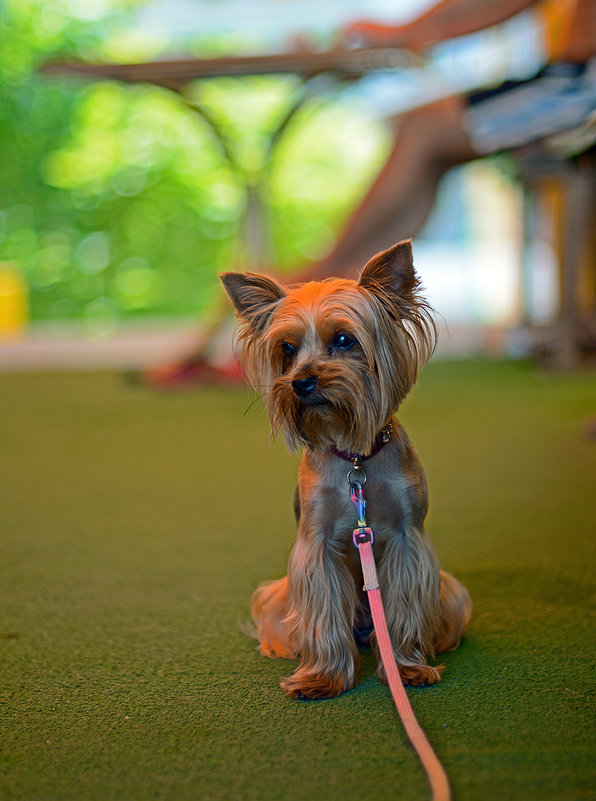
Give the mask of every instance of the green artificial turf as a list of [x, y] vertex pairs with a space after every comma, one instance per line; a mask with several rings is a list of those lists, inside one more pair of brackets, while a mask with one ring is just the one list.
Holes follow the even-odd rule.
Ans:
[[[282, 575], [293, 537], [292, 500], [297, 462], [280, 444], [268, 445], [266, 416], [256, 405], [244, 416], [249, 396], [242, 390], [207, 389], [188, 394], [158, 395], [109, 374], [0, 376], [0, 576], [1, 730], [0, 797], [5, 801], [133, 801], [362, 799], [420, 801], [428, 797], [425, 776], [404, 736], [387, 689], [376, 681], [371, 653], [364, 653], [358, 687], [336, 700], [300, 703], [285, 697], [277, 684], [293, 663], [262, 658], [238, 625], [247, 616], [250, 593], [261, 580]], [[426, 466], [432, 499], [428, 527], [444, 566], [468, 584], [475, 606], [468, 636], [459, 650], [441, 659], [447, 668], [441, 685], [408, 691], [419, 720], [447, 769], [456, 801], [596, 799], [592, 654], [596, 480], [596, 441], [585, 436], [585, 420], [596, 413], [596, 374], [550, 375], [528, 365], [472, 361], [431, 364], [400, 415]]]

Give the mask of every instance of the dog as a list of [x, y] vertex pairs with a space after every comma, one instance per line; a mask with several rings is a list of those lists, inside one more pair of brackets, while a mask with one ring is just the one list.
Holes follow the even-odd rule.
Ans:
[[253, 593], [251, 611], [262, 655], [300, 660], [296, 672], [280, 681], [284, 691], [295, 698], [317, 699], [339, 695], [356, 684], [360, 645], [371, 644], [377, 653], [379, 679], [387, 682], [377, 648], [357, 550], [351, 540], [356, 518], [346, 477], [351, 465], [366, 468], [367, 520], [374, 533], [380, 587], [394, 654], [403, 683], [428, 686], [440, 680], [443, 667], [430, 666], [426, 660], [458, 646], [472, 610], [468, 589], [440, 567], [423, 527], [428, 507], [427, 485], [420, 460], [394, 413], [417, 380], [418, 372], [435, 350], [436, 330], [430, 308], [420, 295], [420, 283], [413, 264], [410, 239], [374, 255], [356, 280], [333, 278], [285, 288], [271, 277], [254, 273], [226, 272], [220, 276], [238, 317], [237, 350], [249, 384], [263, 397], [274, 434], [281, 432], [291, 452], [303, 447], [295, 501], [297, 535], [285, 577], [264, 583]]

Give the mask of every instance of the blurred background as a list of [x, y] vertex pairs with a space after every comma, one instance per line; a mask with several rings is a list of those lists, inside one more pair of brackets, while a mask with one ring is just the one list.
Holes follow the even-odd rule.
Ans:
[[[0, 367], [85, 366], [153, 367], [180, 359], [218, 315], [221, 296], [216, 273], [226, 269], [263, 269], [292, 278], [307, 264], [325, 258], [387, 159], [395, 135], [387, 120], [441, 98], [529, 77], [542, 65], [531, 14], [523, 12], [501, 25], [439, 43], [421, 56], [395, 50], [395, 58], [363, 59], [356, 65], [318, 69], [307, 63], [346, 47], [345, 27], [364, 16], [383, 24], [410, 20], [431, 4], [420, 1], [329, 2], [168, 0], [4, 0], [1, 18], [0, 99]], [[415, 236], [415, 261], [442, 329], [439, 353], [551, 354], [566, 336], [568, 342], [553, 360], [572, 367], [591, 350], [595, 292], [593, 250], [584, 246], [565, 278], [566, 237], [581, 235], [564, 229], [568, 169], [575, 170], [578, 146], [570, 156], [561, 147], [520, 152], [504, 149], [444, 173], [429, 217]], [[252, 59], [296, 54], [296, 61], [256, 73]], [[195, 62], [217, 60], [223, 65], [214, 76], [201, 77]], [[594, 228], [593, 193], [584, 193], [584, 214]], [[172, 79], [168, 65], [192, 63], [195, 68]], [[155, 67], [148, 72], [126, 71], [138, 64]], [[590, 159], [591, 141], [578, 148]]]
[[[362, 788], [374, 788], [377, 801], [426, 798], [424, 778], [401, 735], [371, 653], [364, 653], [358, 687], [333, 703], [293, 703], [282, 694], [278, 681], [291, 670], [285, 660], [264, 660], [237, 623], [248, 619], [249, 597], [260, 582], [283, 574], [295, 532], [291, 504], [298, 462], [279, 441], [270, 447], [265, 408], [249, 400], [231, 356], [233, 318], [216, 276], [221, 270], [264, 270], [288, 280], [358, 269], [379, 247], [413, 235], [415, 263], [440, 327], [439, 350], [399, 414], [420, 454], [432, 490], [428, 527], [442, 564], [469, 587], [476, 608], [462, 648], [441, 657], [447, 668], [441, 689], [413, 691], [417, 715], [443, 760], [459, 801], [575, 801], [594, 797], [593, 643], [596, 441], [596, 287], [594, 189], [596, 2], [587, 0], [441, 0], [455, 12], [427, 34], [413, 36], [431, 3], [414, 0], [0, 0], [0, 642], [2, 725], [0, 798], [13, 800], [310, 801], [362, 801]], [[494, 96], [499, 112], [487, 120], [491, 136], [507, 118], [511, 137], [474, 152], [453, 112], [480, 108]], [[547, 73], [573, 30], [584, 50], [560, 73]], [[550, 14], [551, 51], [547, 55], [536, 8]], [[473, 8], [492, 13], [492, 23], [470, 31]], [[503, 89], [524, 80], [522, 99]], [[197, 392], [152, 391], [199, 386]]]

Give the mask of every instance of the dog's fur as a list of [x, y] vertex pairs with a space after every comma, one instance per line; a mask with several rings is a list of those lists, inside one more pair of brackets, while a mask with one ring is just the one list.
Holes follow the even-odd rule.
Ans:
[[[374, 256], [365, 267], [358, 280], [329, 279], [286, 289], [270, 277], [251, 273], [224, 273], [221, 277], [240, 320], [238, 344], [248, 380], [264, 399], [274, 432], [281, 431], [290, 449], [304, 448], [296, 497], [297, 539], [290, 557], [287, 577], [262, 584], [254, 594], [251, 608], [262, 655], [300, 659], [299, 668], [281, 683], [287, 693], [298, 698], [320, 698], [338, 695], [355, 685], [359, 644], [370, 639], [371, 620], [357, 551], [351, 539], [356, 517], [346, 478], [350, 465], [331, 451], [330, 446], [353, 454], [369, 454], [380, 432], [392, 421], [391, 441], [364, 464], [366, 475], [367, 522], [373, 529], [381, 592], [395, 655], [403, 682], [418, 685], [440, 681], [441, 669], [427, 664], [427, 657], [457, 647], [472, 609], [467, 589], [440, 567], [423, 528], [428, 504], [425, 477], [417, 455], [406, 434], [393, 415], [416, 381], [418, 371], [434, 349], [435, 329], [428, 307], [419, 295], [409, 240]], [[377, 653], [379, 678], [386, 680]]]

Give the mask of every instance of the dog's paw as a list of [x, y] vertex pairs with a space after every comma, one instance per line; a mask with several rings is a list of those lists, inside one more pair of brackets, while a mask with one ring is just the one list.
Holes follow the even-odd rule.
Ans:
[[404, 684], [412, 686], [425, 686], [434, 684], [440, 682], [444, 668], [443, 666], [436, 667], [425, 665], [406, 666], [398, 665], [400, 676]]
[[[419, 664], [417, 665], [398, 665], [399, 673], [402, 680], [403, 684], [417, 687], [431, 685], [441, 681], [444, 666], [435, 667], [427, 665]], [[387, 680], [385, 672], [382, 666], [379, 666], [377, 673], [378, 678], [382, 683], [387, 684]]]
[[350, 683], [343, 674], [322, 674], [313, 672], [306, 669], [298, 669], [294, 674], [281, 680], [280, 685], [288, 695], [299, 700], [312, 700], [336, 697], [353, 686], [353, 681]]

